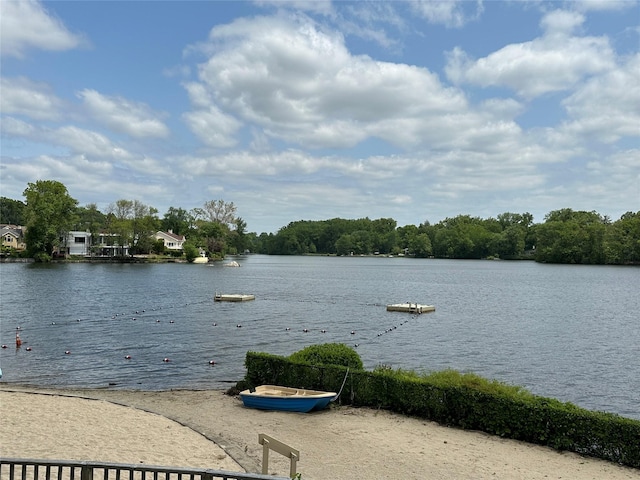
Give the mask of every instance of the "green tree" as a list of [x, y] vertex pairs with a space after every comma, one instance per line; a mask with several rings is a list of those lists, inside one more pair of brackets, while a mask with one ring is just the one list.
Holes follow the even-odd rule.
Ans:
[[408, 245], [409, 253], [417, 257], [425, 258], [432, 255], [432, 247], [431, 242], [429, 236], [425, 233], [419, 233], [414, 236], [410, 238]]
[[221, 200], [206, 201], [202, 208], [195, 208], [190, 211], [187, 217], [190, 225], [187, 236], [194, 245], [218, 256], [223, 256], [229, 252], [245, 251], [245, 244], [246, 222], [236, 215], [237, 207], [232, 203]]
[[278, 254], [289, 255], [299, 255], [307, 253], [306, 250], [299, 240], [296, 229], [294, 228], [286, 227], [278, 232], [274, 241], [275, 249]]
[[501, 258], [512, 258], [522, 254], [525, 246], [525, 230], [517, 225], [512, 224], [506, 227], [502, 233], [495, 235], [489, 246], [489, 250], [492, 254], [496, 254]]
[[0, 224], [7, 224], [20, 226], [25, 224], [25, 219], [24, 213], [26, 205], [22, 201], [10, 199], [6, 197], [0, 197]]
[[252, 248], [252, 251], [263, 254], [275, 254], [275, 249], [274, 244], [275, 234], [271, 233], [262, 232], [257, 238], [257, 243], [256, 247]]
[[55, 248], [60, 245], [61, 240], [73, 226], [78, 201], [70, 196], [66, 188], [62, 183], [52, 180], [39, 180], [34, 183], [29, 183], [23, 194], [26, 198], [25, 217], [26, 230], [25, 239], [28, 254], [39, 260], [46, 260], [52, 256]]
[[537, 239], [536, 254], [536, 261], [552, 263], [592, 264], [603, 264], [605, 260], [604, 238], [607, 227], [606, 219], [595, 212], [575, 211], [567, 208], [550, 212], [545, 218], [545, 223], [536, 226], [535, 230]]
[[264, 233], [259, 236], [254, 232], [249, 232], [245, 234], [245, 250], [249, 250], [249, 252], [256, 253], [264, 253], [263, 251], [262, 238], [264, 238], [263, 235], [267, 235]]
[[189, 242], [188, 242], [183, 245], [183, 249], [187, 262], [192, 263], [199, 254], [199, 249], [193, 244]]
[[418, 228], [414, 225], [407, 225], [402, 227], [398, 227], [396, 231], [397, 231], [398, 246], [402, 249], [409, 249], [409, 244], [420, 232]]
[[248, 242], [246, 236], [246, 229], [247, 225], [245, 221], [241, 218], [237, 217], [234, 221], [235, 228], [229, 232], [229, 238], [228, 243], [236, 253], [243, 253], [248, 246]]
[[505, 224], [508, 229], [509, 222], [501, 221], [501, 217], [497, 219], [490, 218], [485, 220], [467, 215], [460, 215], [453, 218], [448, 218], [433, 226], [428, 225], [420, 226], [420, 230], [428, 234], [432, 242], [434, 254], [439, 257], [458, 258], [483, 258], [504, 251], [514, 252], [523, 245], [519, 240], [523, 235], [517, 235], [515, 231], [507, 233], [503, 230]]
[[397, 244], [397, 237], [396, 228], [397, 224], [395, 220], [391, 218], [380, 218], [382, 219], [372, 220], [370, 230], [372, 233], [371, 237], [372, 247], [381, 253], [391, 253], [393, 249]]
[[148, 253], [152, 250], [155, 240], [154, 236], [157, 232], [161, 223], [157, 217], [157, 209], [146, 205], [135, 199], [132, 205], [132, 216], [131, 220], [133, 244], [132, 245], [132, 254]]
[[[351, 233], [354, 229], [350, 226], [354, 221], [342, 219], [333, 219], [324, 221], [319, 232], [318, 233], [318, 240], [316, 244], [317, 250], [320, 253], [336, 253], [336, 242], [344, 233]], [[361, 227], [358, 229], [365, 229], [367, 228]]]
[[119, 199], [114, 203], [109, 205], [108, 210], [108, 222], [107, 220], [108, 233], [114, 236], [111, 240], [113, 245], [119, 246], [119, 251], [113, 250], [113, 253], [118, 256], [124, 256], [124, 247], [131, 247], [133, 239], [133, 229], [131, 224], [133, 213], [133, 201], [124, 199]]
[[622, 215], [620, 219], [609, 226], [605, 236], [605, 247], [606, 262], [613, 264], [640, 264], [640, 211], [634, 213], [630, 211]]
[[153, 242], [151, 248], [151, 253], [158, 254], [156, 255], [161, 255], [165, 253], [164, 239], [158, 239], [154, 241]]
[[188, 235], [192, 222], [191, 214], [182, 208], [170, 207], [164, 215], [163, 219], [161, 221], [161, 229], [164, 231], [171, 231], [177, 235]]
[[354, 254], [355, 244], [355, 240], [351, 234], [342, 234], [336, 242], [335, 248], [336, 254], [344, 256], [349, 255], [353, 252]]
[[95, 234], [105, 228], [106, 222], [106, 215], [99, 211], [95, 203], [91, 203], [83, 207], [77, 207], [75, 217], [75, 222], [73, 226], [73, 230], [84, 231], [88, 231]]
[[237, 209], [233, 202], [226, 202], [222, 200], [211, 200], [204, 203], [204, 212], [207, 218], [211, 222], [216, 222], [224, 225], [231, 226], [234, 222]]
[[227, 246], [227, 236], [228, 228], [223, 223], [202, 220], [197, 222], [198, 226], [197, 228], [199, 236], [198, 237], [199, 241], [198, 246], [200, 246], [210, 253], [219, 256], [223, 256], [226, 254]]
[[366, 230], [356, 230], [350, 235], [353, 240], [353, 246], [352, 251], [356, 254], [369, 254], [372, 250], [372, 235], [370, 231]]
[[480, 258], [475, 253], [477, 248], [472, 238], [474, 235], [473, 227], [474, 219], [467, 215], [461, 215], [453, 218], [447, 218], [438, 224], [433, 247], [436, 255], [440, 257], [457, 258]]
[[124, 254], [124, 247], [128, 246], [130, 255], [145, 253], [150, 253], [154, 247], [155, 240], [154, 236], [160, 226], [160, 221], [157, 216], [157, 210], [137, 200], [120, 199], [109, 206], [109, 212], [106, 224], [110, 233], [115, 235], [114, 242], [121, 247], [120, 254]]

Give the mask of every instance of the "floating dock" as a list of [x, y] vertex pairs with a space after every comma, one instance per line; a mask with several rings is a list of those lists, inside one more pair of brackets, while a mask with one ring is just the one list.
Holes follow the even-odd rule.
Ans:
[[215, 294], [214, 301], [238, 302], [241, 302], [255, 300], [255, 295], [241, 294]]
[[435, 306], [431, 305], [423, 305], [415, 303], [405, 303], [401, 304], [395, 304], [387, 305], [386, 309], [389, 311], [404, 312], [408, 313], [419, 314], [431, 312], [435, 311]]

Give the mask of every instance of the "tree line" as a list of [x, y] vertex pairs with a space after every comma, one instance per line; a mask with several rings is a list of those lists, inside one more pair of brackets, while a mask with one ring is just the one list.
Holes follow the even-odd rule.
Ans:
[[282, 228], [275, 234], [261, 234], [254, 243], [255, 252], [269, 254], [291, 255], [312, 254], [361, 255], [375, 254], [464, 259], [494, 258], [499, 259], [530, 259], [546, 263], [595, 264], [640, 264], [640, 212], [627, 212], [616, 222], [595, 212], [577, 211], [567, 208], [547, 213], [543, 223], [534, 224], [531, 213], [503, 213], [494, 218], [484, 219], [463, 214], [432, 225], [427, 221], [419, 225], [398, 226], [392, 218], [347, 220], [338, 218], [324, 221], [296, 221]]
[[106, 212], [101, 212], [94, 203], [79, 207], [77, 199], [72, 198], [63, 183], [51, 180], [40, 180], [29, 184], [23, 193], [26, 202], [0, 197], [0, 223], [25, 226], [26, 255], [40, 261], [49, 261], [70, 231], [91, 232], [92, 244], [96, 245], [99, 234], [106, 234], [109, 241], [120, 246], [128, 246], [129, 255], [144, 254], [166, 254], [163, 241], [154, 239], [154, 235], [159, 231], [171, 232], [186, 239], [182, 253], [192, 260], [201, 251], [214, 258], [245, 251], [246, 224], [242, 218], [236, 215], [237, 209], [233, 203], [220, 200], [211, 200], [204, 203], [203, 207], [189, 210], [171, 206], [161, 219], [156, 209], [137, 200], [120, 199], [109, 205]]
[[24, 194], [26, 202], [0, 197], [0, 223], [26, 226], [27, 254], [35, 258], [50, 256], [65, 232], [74, 230], [114, 234], [130, 247], [129, 254], [148, 253], [162, 253], [163, 243], [154, 240], [153, 235], [159, 230], [186, 236], [185, 253], [190, 259], [201, 250], [214, 257], [247, 251], [273, 255], [329, 254], [334, 255], [369, 255], [373, 254], [466, 259], [496, 258], [503, 259], [533, 259], [539, 262], [581, 264], [640, 264], [640, 212], [627, 212], [615, 221], [594, 211], [575, 211], [569, 208], [552, 211], [546, 215], [542, 223], [534, 224], [531, 213], [503, 213], [488, 219], [463, 215], [445, 219], [433, 225], [426, 221], [422, 224], [401, 226], [392, 218], [333, 219], [321, 221], [295, 221], [279, 229], [276, 234], [247, 232], [246, 222], [236, 215], [237, 210], [232, 201], [212, 200], [190, 211], [171, 206], [161, 218], [157, 210], [136, 200], [121, 199], [110, 205], [105, 213], [99, 211], [94, 203], [81, 208], [59, 181], [43, 180], [28, 184]]

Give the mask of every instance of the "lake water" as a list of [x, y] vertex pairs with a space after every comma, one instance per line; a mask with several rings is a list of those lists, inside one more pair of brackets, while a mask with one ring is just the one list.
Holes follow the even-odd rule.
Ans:
[[[543, 265], [532, 262], [479, 261], [367, 257], [287, 257], [252, 255], [234, 258], [242, 267], [184, 264], [0, 264], [0, 330], [2, 382], [61, 387], [100, 387], [154, 390], [178, 388], [226, 388], [244, 376], [244, 357], [248, 350], [288, 355], [310, 344], [334, 342], [355, 346], [368, 370], [381, 364], [426, 372], [451, 368], [525, 387], [534, 393], [586, 407], [640, 419], [640, 268], [629, 267]], [[416, 315], [386, 311], [386, 304], [410, 302], [436, 305], [435, 313]], [[257, 300], [239, 303], [213, 302], [215, 292], [254, 294]], [[21, 349], [14, 346], [17, 326], [23, 341]]]

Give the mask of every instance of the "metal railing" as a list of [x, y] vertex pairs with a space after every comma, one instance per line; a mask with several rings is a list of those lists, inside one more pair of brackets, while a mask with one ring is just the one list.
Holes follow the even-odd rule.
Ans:
[[271, 475], [247, 473], [241, 473], [219, 470], [207, 469], [167, 467], [136, 464], [125, 464], [84, 461], [44, 460], [5, 458], [0, 458], [0, 480], [268, 480], [289, 480], [285, 477], [276, 477]]

